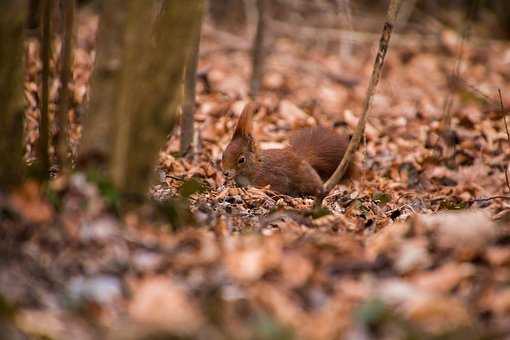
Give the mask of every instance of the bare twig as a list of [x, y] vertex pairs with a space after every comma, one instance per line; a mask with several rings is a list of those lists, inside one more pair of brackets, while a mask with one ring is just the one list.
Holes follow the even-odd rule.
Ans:
[[461, 87], [488, 105], [494, 105], [494, 103], [493, 99], [488, 96], [475, 86], [471, 84], [467, 81], [459, 76], [454, 75], [450, 82]]
[[477, 198], [473, 199], [470, 201], [471, 203], [476, 202], [484, 202], [497, 199], [503, 199], [507, 200], [508, 198], [510, 201], [510, 196], [498, 195], [493, 196], [484, 198]]
[[[507, 138], [510, 144], [510, 134], [506, 118], [506, 115], [501, 92], [501, 89], [498, 88], [498, 94], [501, 114], [503, 115], [503, 119], [505, 124], [505, 128], [507, 136]], [[505, 178], [507, 187], [510, 192], [510, 182], [508, 170], [508, 165], [505, 171]]]
[[502, 98], [501, 89], [498, 89], [499, 102], [500, 106], [500, 110], [504, 120], [505, 128], [508, 140], [510, 143], [510, 134], [506, 118], [505, 110]]
[[510, 178], [509, 180], [508, 166], [505, 170], [505, 179], [507, 187], [509, 190], [510, 192]]
[[[319, 40], [332, 41], [336, 41], [348, 39], [352, 43], [357, 45], [370, 43], [380, 35], [365, 31], [351, 31], [344, 29], [335, 28], [317, 27], [303, 24], [299, 25], [285, 22], [280, 20], [267, 19], [271, 29], [280, 34], [290, 35], [305, 40], [315, 41]], [[393, 40], [392, 44], [408, 47], [411, 43], [420, 46], [436, 47], [440, 44], [436, 35], [428, 34], [417, 34], [413, 33], [403, 34], [392, 34]]]
[[185, 181], [186, 178], [183, 176], [177, 176], [166, 174], [166, 177], [177, 181]]
[[369, 84], [365, 97], [363, 111], [353, 136], [343, 157], [339, 165], [333, 174], [324, 185], [324, 192], [328, 192], [338, 183], [345, 173], [358, 147], [363, 136], [366, 122], [372, 99], [375, 93], [380, 77], [386, 54], [388, 49], [392, 31], [402, 0], [391, 0], [388, 10], [387, 17], [379, 43], [379, 47], [377, 55], [374, 62], [374, 65]]

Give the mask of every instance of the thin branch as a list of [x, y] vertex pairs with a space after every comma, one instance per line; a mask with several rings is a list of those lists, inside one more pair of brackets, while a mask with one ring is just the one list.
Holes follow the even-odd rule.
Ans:
[[501, 199], [510, 200], [510, 196], [498, 195], [493, 196], [484, 198], [477, 198], [470, 200], [471, 203], [476, 202], [484, 202], [497, 199]]
[[183, 176], [177, 176], [166, 174], [166, 177], [177, 181], [184, 181], [187, 179]]
[[505, 168], [505, 179], [507, 187], [509, 190], [510, 192], [510, 182], [508, 170], [508, 166], [506, 170]]
[[361, 141], [364, 131], [369, 109], [379, 81], [386, 54], [388, 49], [392, 31], [402, 0], [391, 0], [388, 10], [387, 17], [380, 39], [378, 52], [374, 62], [374, 65], [369, 84], [365, 97], [363, 111], [353, 136], [339, 165], [333, 174], [324, 185], [324, 192], [329, 192], [341, 179], [345, 173]]
[[[507, 138], [510, 144], [510, 134], [506, 118], [506, 115], [501, 92], [501, 89], [498, 88], [498, 94], [500, 106], [500, 110], [504, 120], [506, 133], [507, 134]], [[505, 170], [505, 178], [507, 187], [510, 192], [510, 181], [508, 171], [508, 166]]]
[[484, 104], [491, 106], [495, 105], [494, 104], [494, 100], [484, 93], [479, 89], [475, 86], [471, 84], [467, 81], [459, 76], [454, 75], [452, 79], [450, 79], [452, 85], [457, 85], [467, 91], [471, 94], [475, 96], [480, 100], [484, 102]]
[[503, 116], [504, 121], [505, 125], [505, 128], [508, 140], [510, 143], [510, 134], [506, 118], [505, 110], [502, 98], [501, 89], [498, 88], [498, 92], [500, 108], [501, 113]]

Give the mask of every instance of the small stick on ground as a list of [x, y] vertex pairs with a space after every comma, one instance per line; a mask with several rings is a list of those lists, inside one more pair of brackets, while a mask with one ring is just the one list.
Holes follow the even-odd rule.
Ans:
[[[503, 116], [504, 123], [508, 141], [510, 144], [510, 134], [506, 118], [506, 115], [501, 92], [501, 89], [498, 88], [498, 92], [500, 107], [500, 111]], [[510, 192], [510, 181], [508, 171], [508, 165], [505, 171], [505, 178], [507, 187]]]
[[333, 174], [324, 185], [324, 192], [328, 192], [341, 180], [347, 169], [360, 143], [363, 136], [369, 109], [379, 81], [386, 54], [389, 46], [391, 35], [402, 0], [391, 0], [388, 10], [387, 17], [380, 40], [378, 52], [374, 62], [373, 70], [367, 90], [363, 107], [363, 111], [353, 136], [343, 157], [341, 162]]
[[506, 118], [505, 110], [502, 98], [501, 89], [498, 88], [498, 92], [500, 108], [500, 111], [503, 116], [505, 127], [506, 132], [509, 143], [510, 141], [510, 134]]
[[510, 200], [510, 196], [498, 195], [496, 195], [494, 196], [483, 198], [476, 198], [471, 200], [470, 202], [474, 203], [475, 202], [484, 202], [493, 200], [498, 199]]
[[507, 187], [509, 190], [510, 192], [510, 181], [508, 171], [508, 166], [506, 170], [505, 168], [505, 179]]

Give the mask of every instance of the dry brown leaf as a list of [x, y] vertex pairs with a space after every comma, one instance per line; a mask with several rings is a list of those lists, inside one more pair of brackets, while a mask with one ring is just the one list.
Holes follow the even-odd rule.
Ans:
[[415, 220], [416, 228], [423, 233], [432, 232], [436, 235], [439, 247], [453, 251], [458, 260], [470, 260], [481, 253], [485, 248], [489, 241], [491, 241], [495, 235], [495, 226], [486, 212], [479, 210], [470, 210], [468, 211], [441, 213], [433, 215], [418, 215]]
[[129, 316], [135, 321], [153, 328], [160, 330], [166, 330], [177, 333], [188, 334], [192, 333], [198, 330], [203, 321], [203, 317], [183, 288], [179, 286], [172, 280], [167, 277], [157, 276], [140, 281], [133, 289], [133, 297], [128, 308]]
[[18, 190], [13, 193], [10, 197], [10, 204], [19, 214], [32, 223], [48, 223], [53, 219], [54, 211], [47, 201], [43, 198], [39, 184], [33, 181], [28, 181]]

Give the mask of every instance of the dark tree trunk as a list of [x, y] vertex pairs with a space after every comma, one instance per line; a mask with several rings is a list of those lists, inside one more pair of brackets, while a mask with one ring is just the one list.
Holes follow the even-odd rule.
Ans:
[[58, 132], [55, 145], [57, 151], [57, 155], [62, 169], [68, 168], [69, 163], [70, 151], [68, 145], [69, 115], [70, 97], [69, 84], [72, 79], [73, 43], [75, 8], [75, 0], [66, 0], [62, 2], [63, 29], [62, 36], [62, 44], [60, 72], [61, 87], [60, 91], [57, 115]]
[[41, 86], [41, 102], [40, 111], [39, 132], [37, 159], [36, 163], [34, 167], [38, 177], [45, 179], [49, 177], [50, 166], [49, 151], [50, 128], [49, 121], [49, 91], [50, 69], [51, 43], [51, 28], [53, 4], [53, 0], [42, 0], [41, 5], [41, 46], [42, 69]]
[[265, 51], [264, 47], [266, 24], [265, 18], [266, 12], [266, 0], [257, 0], [258, 19], [257, 23], [256, 34], [254, 40], [252, 51], [252, 74], [250, 86], [250, 92], [253, 97], [257, 96], [261, 86], [263, 74], [264, 61]]
[[197, 70], [199, 55], [199, 50], [201, 34], [202, 14], [197, 21], [193, 39], [193, 48], [190, 52], [187, 63], [185, 72], [184, 101], [182, 108], [181, 129], [180, 152], [183, 156], [191, 152], [194, 135], [194, 116], [196, 97], [196, 86]]
[[156, 23], [153, 36], [147, 33], [147, 24], [155, 21], [154, 15], [155, 2], [134, 0], [110, 0], [104, 2], [98, 38], [98, 51], [96, 68], [91, 90], [91, 102], [84, 123], [84, 133], [80, 149], [80, 158], [85, 161], [92, 155], [106, 160], [107, 174], [119, 190], [140, 194], [146, 193], [156, 165], [157, 156], [174, 124], [176, 116], [171, 104], [174, 100], [181, 82], [186, 59], [192, 47], [193, 29], [200, 17], [202, 0], [172, 1], [165, 1]]
[[208, 0], [209, 8], [209, 14], [214, 25], [224, 30], [235, 32], [239, 32], [240, 29], [244, 29], [247, 20], [246, 15], [245, 4], [243, 0]]
[[0, 164], [0, 188], [7, 189], [14, 187], [22, 181], [24, 172], [22, 139], [23, 131], [23, 116], [25, 104], [23, 98], [23, 34], [27, 5], [24, 1], [16, 0], [1, 0], [0, 5], [0, 52], [0, 151], [3, 160]]

